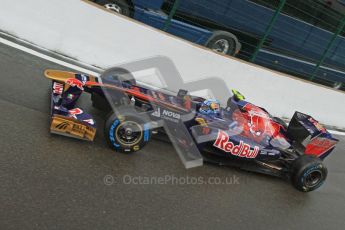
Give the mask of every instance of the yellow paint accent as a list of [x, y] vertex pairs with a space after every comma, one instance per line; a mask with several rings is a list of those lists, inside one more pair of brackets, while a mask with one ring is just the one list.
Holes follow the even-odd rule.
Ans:
[[241, 93], [236, 90], [233, 89], [232, 92], [237, 100], [245, 100], [245, 98]]
[[[57, 81], [64, 83], [67, 79], [71, 78], [75, 78], [75, 75], [78, 73], [65, 71], [55, 70], [48, 69], [46, 70], [45, 70], [44, 74], [46, 78]], [[96, 82], [96, 77], [91, 75], [86, 75], [90, 77], [90, 82]]]
[[58, 115], [55, 115], [52, 119], [51, 123], [50, 130], [55, 133], [66, 134], [70, 135], [73, 137], [85, 140], [92, 141], [93, 141], [96, 133], [96, 128], [91, 127], [86, 125], [79, 121], [72, 118], [62, 116]]
[[201, 126], [206, 127], [208, 126], [206, 121], [202, 118], [197, 118], [195, 119]]

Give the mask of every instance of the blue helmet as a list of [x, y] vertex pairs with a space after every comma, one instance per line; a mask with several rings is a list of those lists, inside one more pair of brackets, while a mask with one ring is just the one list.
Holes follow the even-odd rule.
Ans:
[[218, 115], [220, 112], [220, 104], [218, 100], [212, 99], [207, 99], [202, 103], [200, 108], [199, 111], [201, 114], [208, 115]]

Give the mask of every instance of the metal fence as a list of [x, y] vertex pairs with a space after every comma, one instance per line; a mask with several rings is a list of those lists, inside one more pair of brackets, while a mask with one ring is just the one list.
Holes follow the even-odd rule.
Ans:
[[[135, 0], [130, 5], [131, 16], [146, 23], [168, 32], [206, 46], [216, 31], [222, 31], [233, 34], [243, 48], [234, 56], [260, 65], [332, 87], [345, 90], [345, 0], [339, 0], [204, 0], [159, 0], [147, 1]], [[139, 8], [143, 8], [142, 12], [150, 12], [146, 15], [137, 13]], [[194, 32], [194, 37], [188, 33], [188, 29]], [[155, 8], [153, 13], [146, 8]], [[198, 38], [205, 35], [205, 40]], [[120, 2], [125, 1], [113, 0]]]

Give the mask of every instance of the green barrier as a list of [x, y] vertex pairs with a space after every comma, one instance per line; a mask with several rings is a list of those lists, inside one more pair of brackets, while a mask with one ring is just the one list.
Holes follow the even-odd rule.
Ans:
[[324, 52], [319, 61], [316, 65], [316, 67], [313, 72], [313, 73], [309, 79], [311, 81], [313, 81], [316, 76], [317, 73], [320, 68], [320, 67], [324, 62], [330, 49], [331, 49], [337, 37], [338, 37], [345, 27], [345, 15], [339, 24], [338, 28], [337, 26], [337, 30], [334, 34], [327, 46]]
[[284, 6], [285, 6], [286, 0], [281, 0], [278, 7], [267, 28], [266, 29], [265, 34], [260, 41], [258, 46], [256, 48], [252, 56], [251, 61], [252, 62], [254, 62], [255, 61], [260, 49], [261, 49], [263, 45], [270, 33], [276, 21]]
[[166, 31], [168, 30], [171, 24], [171, 22], [174, 16], [175, 15], [180, 3], [180, 0], [176, 0], [168, 17], [168, 18], [165, 23], [163, 30]]

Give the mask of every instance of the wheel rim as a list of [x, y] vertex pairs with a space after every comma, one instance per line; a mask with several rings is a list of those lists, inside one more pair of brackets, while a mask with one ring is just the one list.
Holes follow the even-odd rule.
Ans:
[[224, 39], [219, 39], [221, 40], [218, 40], [213, 44], [211, 48], [212, 50], [220, 53], [227, 54], [229, 50], [230, 44], [228, 40]]
[[104, 7], [108, 9], [118, 13], [120, 14], [122, 13], [122, 9], [118, 4], [114, 3], [108, 3], [110, 4], [105, 4]]
[[315, 187], [316, 186], [321, 182], [322, 178], [322, 172], [318, 170], [316, 170], [311, 172], [306, 176], [305, 181], [305, 185], [309, 188]]
[[119, 142], [121, 145], [128, 146], [133, 146], [139, 143], [142, 138], [143, 134], [143, 132], [142, 128], [137, 122], [131, 121], [125, 121], [118, 126], [115, 132], [116, 138]]

